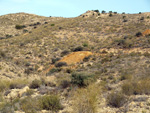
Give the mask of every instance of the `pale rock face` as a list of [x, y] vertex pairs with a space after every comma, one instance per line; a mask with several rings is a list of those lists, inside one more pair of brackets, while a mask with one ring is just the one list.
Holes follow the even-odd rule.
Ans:
[[10, 93], [4, 98], [9, 99], [13, 99], [18, 97], [22, 97], [22, 95], [26, 92], [27, 92], [28, 89], [29, 91], [29, 87], [27, 86], [22, 89], [12, 89]]

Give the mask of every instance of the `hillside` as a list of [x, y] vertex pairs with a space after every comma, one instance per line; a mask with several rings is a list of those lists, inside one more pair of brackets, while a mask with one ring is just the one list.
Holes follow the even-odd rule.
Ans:
[[11, 14], [0, 16], [0, 113], [49, 113], [53, 112], [66, 113], [119, 113], [123, 112], [132, 113], [138, 112], [139, 113], [148, 113], [150, 108], [150, 78], [149, 80], [150, 68], [150, 13], [134, 14], [100, 13], [96, 10], [92, 11], [88, 11], [78, 17], [72, 18], [50, 17], [44, 17], [32, 14], [23, 13]]

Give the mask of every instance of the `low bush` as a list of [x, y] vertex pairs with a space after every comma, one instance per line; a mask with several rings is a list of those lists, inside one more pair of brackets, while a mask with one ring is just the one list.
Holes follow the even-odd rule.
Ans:
[[137, 32], [135, 36], [138, 37], [142, 36], [142, 33], [141, 32]]
[[120, 81], [121, 80], [131, 80], [132, 76], [133, 75], [128, 74], [125, 74], [121, 75]]
[[76, 47], [73, 51], [73, 52], [82, 51], [83, 51], [83, 47], [80, 46]]
[[52, 58], [52, 64], [54, 64], [61, 59], [59, 58]]
[[25, 98], [20, 101], [20, 106], [21, 110], [22, 110], [26, 113], [37, 113], [37, 111], [41, 110], [40, 105], [39, 98], [33, 98], [29, 96]]
[[108, 95], [107, 100], [108, 105], [110, 105], [110, 106], [118, 108], [123, 106], [127, 101], [127, 97], [123, 94], [120, 92], [115, 92], [117, 93], [112, 92], [112, 93]]
[[130, 48], [134, 45], [131, 44], [133, 44], [132, 40], [128, 39], [124, 39], [120, 38], [121, 39], [115, 39], [112, 43], [113, 45], [122, 47], [123, 48]]
[[65, 62], [59, 62], [54, 65], [57, 67], [67, 66], [67, 63]]
[[121, 17], [124, 19], [127, 17], [125, 16]]
[[12, 36], [13, 35], [6, 34], [6, 36], [5, 34], [6, 38], [11, 38]]
[[88, 44], [87, 43], [83, 43], [83, 47], [88, 47]]
[[99, 13], [99, 10], [92, 10], [95, 12]]
[[61, 70], [61, 68], [53, 68], [45, 75], [48, 76], [56, 72], [60, 72]]
[[0, 80], [0, 92], [2, 92], [7, 89], [9, 88], [10, 82], [5, 80]]
[[55, 24], [51, 24], [51, 26], [55, 26]]
[[92, 74], [86, 73], [78, 73], [76, 72], [72, 74], [71, 77], [71, 83], [80, 87], [88, 86], [90, 83], [95, 81], [96, 80], [96, 76]]
[[26, 27], [25, 25], [16, 25], [15, 28], [18, 29], [22, 29]]
[[70, 81], [66, 80], [65, 80], [61, 81], [60, 87], [61, 86], [62, 88], [66, 88], [70, 86]]
[[89, 61], [91, 57], [92, 56], [87, 56], [89, 57], [86, 57], [82, 60], [85, 62]]
[[35, 80], [34, 79], [30, 85], [30, 88], [35, 89], [40, 87], [41, 83], [41, 81], [36, 79]]
[[122, 92], [127, 95], [132, 95], [141, 94], [145, 94], [150, 95], [150, 79], [142, 79], [144, 80], [130, 81], [129, 83], [129, 81], [123, 84], [122, 87]]
[[98, 105], [99, 100], [98, 99], [100, 95], [101, 91], [100, 85], [99, 87], [97, 84], [92, 84], [90, 85], [86, 88], [81, 88], [77, 89], [77, 90], [74, 95], [73, 98], [73, 106], [74, 112], [72, 113], [97, 113]]
[[144, 20], [144, 17], [141, 17], [140, 20]]
[[40, 104], [42, 105], [40, 105], [42, 109], [47, 110], [57, 111], [61, 109], [62, 109], [62, 105], [61, 105], [59, 97], [56, 95], [45, 95], [47, 96], [43, 96], [40, 100]]
[[124, 18], [123, 22], [127, 22], [129, 20], [125, 19]]
[[67, 50], [65, 50], [61, 52], [61, 57], [65, 56], [65, 55], [69, 54], [69, 51]]
[[131, 95], [135, 93], [134, 87], [132, 83], [128, 82], [129, 83], [124, 83], [122, 86], [122, 92], [127, 95]]
[[114, 15], [111, 13], [110, 12], [109, 17], [112, 17]]
[[101, 13], [104, 14], [107, 12], [103, 10], [102, 11]]
[[24, 83], [17, 81], [19, 82], [14, 82], [10, 83], [10, 84], [9, 88], [12, 89], [20, 89], [24, 87], [26, 85]]

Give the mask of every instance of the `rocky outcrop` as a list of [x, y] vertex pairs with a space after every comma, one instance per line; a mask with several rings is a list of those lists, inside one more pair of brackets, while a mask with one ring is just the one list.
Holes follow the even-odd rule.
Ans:
[[10, 93], [4, 97], [7, 99], [13, 99], [18, 97], [22, 97], [24, 93], [26, 93], [28, 89], [29, 91], [29, 87], [27, 86], [22, 89], [12, 89]]
[[86, 18], [91, 17], [97, 17], [101, 14], [99, 12], [88, 10], [90, 11], [88, 11], [85, 13], [79, 16], [80, 17]]

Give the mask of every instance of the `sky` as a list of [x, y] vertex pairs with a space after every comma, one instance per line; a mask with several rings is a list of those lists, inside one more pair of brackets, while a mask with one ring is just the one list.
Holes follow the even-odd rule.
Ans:
[[124, 12], [127, 13], [133, 13], [146, 12], [150, 12], [150, 0], [0, 0], [0, 15], [5, 15], [5, 14], [22, 12], [40, 15], [50, 17], [48, 16], [63, 17], [76, 17], [83, 13], [84, 13], [88, 10], [97, 10], [97, 8], [100, 12], [103, 10], [105, 10], [107, 12], [112, 11], [120, 13]]

